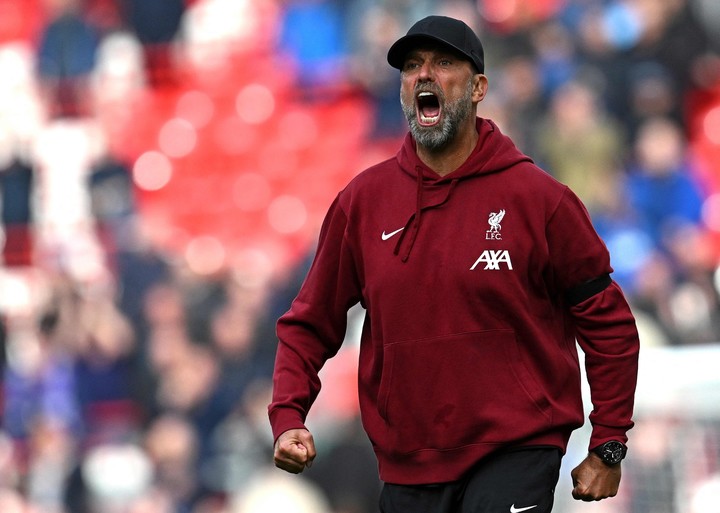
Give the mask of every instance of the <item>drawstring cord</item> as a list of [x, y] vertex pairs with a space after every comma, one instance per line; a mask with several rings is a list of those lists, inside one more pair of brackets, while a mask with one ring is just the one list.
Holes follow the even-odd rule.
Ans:
[[[402, 231], [393, 251], [394, 255], [398, 255], [399, 251], [408, 231], [412, 232], [411, 233], [406, 252], [401, 259], [403, 263], [407, 262], [417, 237], [419, 231], [422, 214], [424, 208], [422, 205], [423, 192], [424, 188], [423, 181], [423, 173], [422, 168], [418, 166], [416, 169], [417, 173], [417, 184], [416, 207], [416, 211], [411, 215]], [[431, 207], [438, 207], [447, 202], [451, 194], [459, 179], [453, 179], [445, 197], [441, 202]], [[412, 226], [410, 230], [408, 229], [412, 222]]]
[[[417, 179], [416, 208], [416, 212], [412, 214], [405, 226], [405, 229], [402, 231], [394, 249], [394, 254], [398, 256], [400, 247], [408, 231], [412, 232], [407, 252], [402, 258], [402, 263], [407, 262], [418, 232], [422, 213], [423, 179], [423, 170], [420, 166], [416, 167]], [[414, 219], [415, 221], [409, 231], [408, 228], [413, 221]]]

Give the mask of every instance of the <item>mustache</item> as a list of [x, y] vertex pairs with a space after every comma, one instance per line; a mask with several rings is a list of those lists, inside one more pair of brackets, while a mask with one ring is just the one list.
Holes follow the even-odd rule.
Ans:
[[441, 88], [438, 86], [430, 84], [420, 84], [415, 86], [413, 93], [414, 97], [417, 98], [417, 95], [423, 92], [429, 92], [433, 94], [439, 98], [444, 100], [444, 95]]

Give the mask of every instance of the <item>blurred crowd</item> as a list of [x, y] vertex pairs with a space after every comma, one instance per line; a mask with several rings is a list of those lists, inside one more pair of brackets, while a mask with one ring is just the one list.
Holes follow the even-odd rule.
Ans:
[[[0, 341], [2, 345], [2, 422], [0, 434], [0, 512], [5, 513], [252, 513], [259, 512], [374, 513], [378, 486], [373, 458], [358, 421], [354, 393], [355, 332], [363, 314], [353, 310], [346, 348], [337, 357], [313, 418], [320, 456], [308, 474], [296, 479], [273, 470], [267, 412], [275, 347], [274, 321], [288, 308], [312, 257], [312, 246], [290, 267], [258, 276], [251, 270], [229, 265], [204, 274], [184, 256], [156, 246], [145, 234], [131, 169], [109, 126], [101, 139], [103, 148], [85, 148], [87, 159], [63, 154], [80, 129], [72, 121], [111, 117], [101, 106], [119, 106], [127, 92], [165, 87], [183, 80], [183, 60], [177, 58], [177, 45], [192, 40], [206, 43], [194, 59], [212, 59], [227, 26], [263, 41], [294, 64], [296, 87], [308, 102], [332, 102], [333, 92], [351, 90], [365, 99], [373, 121], [365, 145], [394, 152], [406, 129], [398, 99], [399, 76], [384, 60], [389, 45], [420, 17], [434, 12], [459, 17], [475, 27], [484, 43], [490, 91], [478, 114], [495, 120], [538, 164], [579, 193], [611, 252], [615, 274], [635, 311], [645, 347], [708, 345], [720, 343], [720, 163], [701, 159], [693, 150], [696, 137], [719, 138], [700, 129], [720, 131], [720, 125], [699, 125], [693, 116], [720, 100], [720, 7], [716, 0], [339, 0], [35, 0], [0, 0], [0, 33], [24, 24], [30, 35], [23, 46], [33, 66], [0, 75], [0, 206], [2, 210], [3, 258], [0, 269]], [[699, 498], [697, 509], [681, 509], [671, 477], [656, 503], [638, 494], [622, 503], [633, 511], [708, 511]], [[702, 427], [704, 470], [693, 477], [702, 480], [720, 469], [720, 437], [715, 424]], [[646, 481], [659, 485], [669, 453], [647, 444], [648, 461], [658, 461]], [[130, 52], [143, 67], [105, 58]], [[249, 13], [268, 16], [256, 30], [246, 27]], [[208, 18], [219, 13], [227, 19], [209, 36]], [[0, 67], [13, 58], [4, 50], [18, 41], [0, 42]], [[37, 135], [50, 127], [64, 131], [50, 142]], [[661, 421], [662, 430], [649, 430], [656, 437], [672, 428]]]

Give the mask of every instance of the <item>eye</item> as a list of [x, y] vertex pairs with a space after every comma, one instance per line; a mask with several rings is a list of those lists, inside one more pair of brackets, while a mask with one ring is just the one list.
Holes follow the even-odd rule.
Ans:
[[403, 66], [402, 72], [403, 71], [409, 71], [417, 68], [420, 65], [415, 61], [406, 61]]

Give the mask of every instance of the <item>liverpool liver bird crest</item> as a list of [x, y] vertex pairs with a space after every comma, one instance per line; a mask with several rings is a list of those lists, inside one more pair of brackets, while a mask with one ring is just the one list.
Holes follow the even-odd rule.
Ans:
[[491, 228], [490, 232], [494, 233], [498, 233], [501, 229], [501, 222], [505, 214], [505, 210], [503, 208], [498, 212], [490, 212], [488, 222]]

